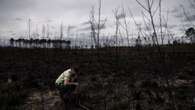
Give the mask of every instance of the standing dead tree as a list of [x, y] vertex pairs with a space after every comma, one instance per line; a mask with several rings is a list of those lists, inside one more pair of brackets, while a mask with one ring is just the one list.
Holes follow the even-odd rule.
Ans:
[[150, 22], [152, 27], [153, 33], [153, 40], [152, 38], [153, 42], [154, 45], [159, 45], [158, 39], [156, 25], [155, 27], [154, 15], [156, 14], [157, 10], [159, 7], [156, 7], [155, 9], [154, 4], [154, 0], [146, 0], [146, 1], [145, 5], [138, 0], [135, 1], [148, 13]]
[[99, 48], [101, 46], [100, 39], [100, 33], [101, 29], [104, 29], [105, 28], [105, 24], [107, 20], [107, 19], [102, 20], [101, 17], [101, 0], [100, 1], [99, 7], [98, 20], [95, 19], [95, 13], [94, 8], [93, 6], [90, 12], [89, 20], [87, 24], [89, 23], [90, 24], [91, 34], [91, 39], [93, 39], [94, 43], [96, 48]]
[[119, 20], [118, 13], [118, 9], [115, 9], [114, 11], [115, 21], [116, 19], [115, 24], [116, 25], [115, 32], [115, 45], [117, 48], [118, 44], [118, 38], [119, 24]]
[[93, 39], [95, 46], [99, 45], [97, 43], [96, 36], [95, 23], [96, 25], [95, 21], [95, 17], [94, 13], [95, 15], [94, 7], [92, 7], [90, 14], [90, 20], [89, 20], [91, 31], [91, 39]]
[[[132, 9], [129, 9], [129, 13], [138, 31], [138, 36], [141, 36], [139, 35], [143, 36], [147, 36], [146, 32], [144, 32], [141, 25], [143, 24], [139, 23], [136, 21], [134, 16], [131, 10]], [[145, 19], [144, 18], [144, 20], [145, 20]], [[147, 25], [146, 26], [147, 28]]]
[[[123, 26], [120, 21], [121, 19], [125, 18], [125, 14], [124, 11], [120, 12], [119, 13], [119, 9], [117, 8], [112, 12], [114, 13], [115, 21], [115, 27], [116, 25], [115, 30], [115, 46], [117, 47], [119, 44], [119, 35], [121, 35], [120, 30], [120, 26], [122, 26], [123, 28]], [[126, 24], [124, 28], [125, 28], [127, 36], [128, 37], [127, 23], [125, 19], [125, 24]]]
[[28, 22], [28, 38], [31, 39], [31, 19], [29, 17]]
[[164, 39], [163, 32], [162, 28], [163, 30], [162, 25], [162, 0], [159, 0], [159, 19], [160, 33], [161, 43], [163, 46], [164, 43]]
[[100, 35], [100, 30], [101, 26], [100, 28], [101, 22], [101, 2], [103, 1], [99, 0], [99, 4], [98, 17], [98, 25], [97, 29], [98, 27], [97, 32], [98, 30], [97, 35], [97, 43], [98, 49], [100, 46], [100, 37], [99, 39]]
[[127, 40], [128, 46], [130, 46], [129, 34], [128, 27], [127, 20], [125, 12], [125, 9], [123, 7], [123, 12], [125, 16], [124, 17], [124, 21], [125, 29]]
[[[119, 22], [120, 26], [124, 29], [125, 33], [124, 37], [125, 36], [126, 36], [127, 42], [127, 46], [130, 46], [129, 31], [128, 22], [126, 15], [126, 12], [124, 7], [122, 7], [122, 11], [120, 15], [121, 16], [120, 19], [123, 19], [123, 22]], [[115, 18], [116, 18], [116, 17], [115, 16]], [[116, 21], [117, 21], [117, 20], [116, 19]], [[120, 30], [120, 29], [119, 28], [119, 30]], [[121, 37], [122, 37], [122, 36], [121, 35]]]
[[[168, 96], [169, 97], [168, 99], [170, 102], [171, 108], [174, 110], [178, 110], [178, 105], [176, 101], [176, 94], [175, 96], [176, 91], [173, 89], [170, 88], [174, 87], [173, 83], [177, 78], [176, 74], [175, 73], [171, 67], [170, 69], [170, 65], [168, 60], [166, 59], [170, 59], [169, 56], [166, 56], [166, 53], [162, 51], [160, 46], [159, 43], [157, 33], [157, 28], [155, 22], [155, 15], [158, 11], [159, 9], [159, 14], [160, 34], [162, 42], [163, 43], [162, 37], [163, 38], [162, 32], [163, 30], [162, 21], [161, 4], [162, 0], [145, 0], [145, 4], [139, 0], [136, 0], [139, 5], [144, 9], [147, 14], [147, 16], [146, 17], [152, 28], [153, 36], [152, 35], [153, 44], [157, 47], [159, 55], [157, 54], [159, 60], [157, 60], [158, 64], [158, 68], [162, 68], [164, 69], [157, 72], [155, 72], [157, 77], [159, 78], [159, 81], [163, 81], [167, 86], [162, 86], [163, 90], [165, 88], [167, 89], [164, 91]], [[158, 5], [154, 5], [157, 4], [158, 2]]]

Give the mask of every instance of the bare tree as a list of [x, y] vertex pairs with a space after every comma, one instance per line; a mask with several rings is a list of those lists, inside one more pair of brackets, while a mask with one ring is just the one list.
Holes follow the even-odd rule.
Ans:
[[[145, 5], [138, 0], [135, 1], [148, 13], [151, 25], [152, 25], [153, 33], [154, 36], [152, 37], [154, 37], [153, 42], [154, 45], [159, 45], [158, 39], [157, 32], [154, 20], [154, 15], [156, 14], [157, 10], [159, 7], [155, 8], [154, 5], [154, 1], [156, 0], [146, 0], [146, 4]], [[161, 3], [160, 4], [161, 6]]]
[[94, 13], [95, 15], [94, 7], [92, 7], [90, 14], [90, 20], [89, 20], [91, 31], [91, 40], [92, 38], [96, 47], [98, 46], [96, 36], [95, 23], [96, 25], [95, 21], [95, 17]]
[[46, 29], [44, 24], [42, 27], [42, 39], [46, 38], [45, 37]]
[[120, 10], [116, 9], [114, 10], [115, 22], [116, 27], [115, 30], [115, 46], [118, 46], [118, 36], [119, 26], [119, 22], [118, 11]]
[[63, 23], [61, 23], [60, 28], [60, 40], [64, 39], [63, 38], [63, 30], [64, 26], [63, 28]]
[[31, 19], [29, 17], [28, 22], [28, 37], [30, 40], [31, 36]]
[[163, 27], [165, 28], [164, 31], [163, 39], [162, 39], [164, 43], [164, 39], [166, 35], [168, 37], [168, 41], [170, 41], [170, 37], [169, 37], [171, 32], [170, 32], [168, 24], [169, 20], [169, 12], [168, 10], [165, 18], [164, 16], [162, 17], [164, 22]]
[[105, 24], [107, 20], [106, 18], [102, 20], [101, 17], [101, 0], [100, 0], [100, 4], [99, 9], [98, 18], [96, 21], [95, 16], [94, 6], [92, 6], [92, 8], [90, 12], [89, 19], [90, 20], [83, 24], [90, 24], [91, 36], [91, 40], [92, 38], [95, 45], [96, 48], [99, 48], [100, 46], [100, 33], [101, 29], [107, 28], [105, 26]]
[[[138, 31], [138, 36], [142, 37], [139, 35], [146, 36], [146, 34], [147, 33], [143, 32], [141, 25], [141, 23], [136, 22], [136, 21], [133, 14], [131, 10], [129, 8], [129, 12], [132, 19]], [[146, 26], [147, 26], [147, 25], [146, 24]]]
[[100, 31], [101, 27], [100, 29], [101, 21], [101, 4], [102, 0], [99, 0], [99, 5], [98, 18], [98, 24], [97, 37], [97, 45], [99, 48], [100, 44], [99, 38], [100, 36]]
[[46, 32], [47, 36], [46, 36], [48, 40], [50, 37], [50, 27], [48, 23], [47, 25], [47, 34]]
[[124, 11], [120, 12], [119, 13], [119, 8], [117, 8], [112, 12], [114, 13], [115, 21], [115, 27], [116, 25], [115, 30], [115, 46], [118, 46], [119, 40], [118, 36], [119, 37], [118, 35], [120, 34], [121, 35], [119, 31], [120, 31], [120, 26], [122, 26], [126, 31], [127, 36], [128, 36], [127, 23], [125, 19], [126, 26], [124, 28], [120, 21], [120, 19], [124, 19], [125, 18], [125, 14]]
[[159, 19], [160, 23], [159, 21], [160, 31], [161, 43], [163, 46], [164, 42], [164, 38], [162, 34], [163, 34], [162, 25], [162, 0], [159, 0]]
[[[162, 42], [163, 45], [163, 41], [164, 39], [162, 33], [163, 29], [162, 31], [162, 15], [161, 10], [162, 12], [161, 7], [162, 9], [161, 2], [163, 1], [159, 0], [157, 2], [158, 4], [155, 8], [154, 4], [155, 0], [144, 0], [147, 2], [145, 2], [146, 4], [145, 5], [141, 2], [138, 0], [136, 0], [139, 5], [146, 11], [149, 17], [148, 18], [150, 22], [153, 32], [153, 37], [152, 35], [153, 40], [153, 44], [158, 47], [158, 49], [160, 60], [158, 61], [160, 65], [158, 65], [162, 68], [165, 68], [161, 72], [163, 73], [158, 75], [159, 79], [165, 81], [165, 84], [167, 84], [167, 90], [165, 91], [168, 95], [170, 99], [169, 99], [171, 103], [171, 106], [175, 109], [173, 110], [178, 110], [178, 107], [176, 102], [175, 101], [175, 97], [174, 95], [175, 91], [169, 88], [173, 86], [170, 82], [175, 80], [174, 77], [175, 79], [175, 75], [174, 73], [170, 74], [171, 67], [170, 69], [167, 63], [167, 60], [165, 56], [161, 50], [160, 46], [159, 45], [157, 33], [157, 30], [154, 19], [155, 19], [154, 17], [158, 9], [159, 11], [160, 28], [160, 34]], [[171, 75], [173, 77], [168, 77]]]
[[123, 8], [123, 12], [122, 12], [124, 15], [124, 27], [126, 34], [128, 46], [130, 46], [129, 34], [127, 20], [126, 15], [124, 7]]

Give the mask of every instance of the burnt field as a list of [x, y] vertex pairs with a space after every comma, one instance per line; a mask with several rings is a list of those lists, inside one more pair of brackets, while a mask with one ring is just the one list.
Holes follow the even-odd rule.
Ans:
[[[22, 48], [0, 48], [0, 110], [31, 109], [49, 109], [45, 103], [48, 100], [42, 96], [48, 92], [53, 92], [47, 97], [54, 97], [52, 93], [56, 92], [55, 96], [58, 96], [54, 84], [55, 80], [72, 62], [80, 65], [80, 73], [79, 77], [80, 87], [79, 89], [81, 94], [85, 96], [82, 100], [85, 105], [94, 110], [188, 110], [192, 108], [193, 100], [195, 97], [195, 89], [194, 85], [195, 81], [195, 44], [184, 44], [182, 45], [173, 45], [160, 47], [160, 53], [157, 48], [153, 47], [110, 48], [94, 49], [42, 49], [36, 48], [32, 49]], [[37, 100], [38, 103], [36, 107], [36, 100], [33, 100], [33, 104], [28, 104], [30, 95], [37, 92], [43, 93], [39, 96], [41, 101]], [[54, 109], [57, 109], [57, 105], [54, 104]]]

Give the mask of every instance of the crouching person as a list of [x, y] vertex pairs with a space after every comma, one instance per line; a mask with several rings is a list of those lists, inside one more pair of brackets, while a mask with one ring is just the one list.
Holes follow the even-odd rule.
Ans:
[[77, 90], [79, 84], [77, 80], [78, 76], [78, 68], [79, 67], [73, 66], [71, 68], [65, 71], [59, 76], [55, 82], [57, 90], [58, 89], [60, 93], [60, 95], [62, 99], [65, 103], [65, 105], [70, 105], [74, 104], [73, 105], [77, 104], [78, 99]]

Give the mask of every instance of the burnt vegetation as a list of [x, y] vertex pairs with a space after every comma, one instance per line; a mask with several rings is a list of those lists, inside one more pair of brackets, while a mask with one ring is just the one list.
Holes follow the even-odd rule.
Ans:
[[0, 55], [1, 59], [0, 64], [0, 83], [1, 87], [0, 104], [1, 109], [22, 109], [21, 107], [25, 104], [25, 100], [33, 91], [38, 90], [44, 91], [51, 90], [49, 91], [56, 90], [54, 84], [56, 78], [69, 64], [74, 63], [81, 65], [80, 69], [81, 73], [79, 77], [80, 84], [80, 93], [86, 96], [82, 99], [84, 103], [95, 110], [147, 110], [188, 110], [192, 107], [194, 95], [195, 63], [195, 44], [182, 44], [178, 45], [171, 45], [161, 46], [161, 54], [156, 47], [134, 47], [124, 48], [126, 47], [114, 48], [88, 49], [58, 49], [49, 48], [45, 49], [37, 48], [16, 48], [10, 47], [4, 48], [0, 48], [1, 54]]

